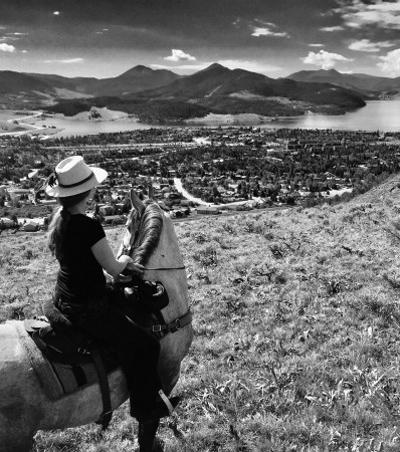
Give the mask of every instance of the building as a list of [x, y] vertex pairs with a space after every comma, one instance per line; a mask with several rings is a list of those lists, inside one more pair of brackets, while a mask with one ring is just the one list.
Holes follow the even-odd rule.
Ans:
[[203, 214], [216, 215], [221, 214], [220, 208], [214, 207], [201, 206], [196, 209], [197, 214]]

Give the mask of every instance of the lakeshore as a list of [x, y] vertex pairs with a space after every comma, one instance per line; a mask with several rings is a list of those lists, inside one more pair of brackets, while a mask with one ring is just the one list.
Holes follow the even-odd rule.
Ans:
[[99, 108], [93, 107], [90, 111], [82, 113], [72, 117], [67, 117], [61, 114], [49, 114], [42, 111], [24, 111], [4, 110], [0, 111], [0, 135], [25, 135], [36, 136], [42, 139], [47, 139], [52, 137], [63, 138], [70, 136], [96, 135], [102, 133], [115, 133], [143, 129], [175, 127], [236, 127], [244, 126], [274, 129], [286, 128], [291, 129], [317, 129], [373, 131], [388, 132], [395, 132], [400, 130], [400, 100], [369, 101], [366, 107], [341, 115], [327, 115], [308, 113], [304, 115], [292, 117], [268, 117], [250, 113], [231, 115], [213, 113], [201, 118], [195, 118], [179, 124], [147, 124], [139, 122], [137, 117], [118, 111], [113, 111], [106, 108]]

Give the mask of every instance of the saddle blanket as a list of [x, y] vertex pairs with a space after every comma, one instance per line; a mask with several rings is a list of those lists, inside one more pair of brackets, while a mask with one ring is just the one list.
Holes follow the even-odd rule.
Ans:
[[41, 352], [27, 332], [23, 322], [12, 322], [16, 329], [18, 336], [34, 370], [42, 384], [45, 392], [50, 399], [55, 400], [59, 399], [78, 390], [84, 386], [92, 384], [98, 381], [98, 375], [95, 367], [93, 363], [70, 365], [66, 365], [52, 362]]

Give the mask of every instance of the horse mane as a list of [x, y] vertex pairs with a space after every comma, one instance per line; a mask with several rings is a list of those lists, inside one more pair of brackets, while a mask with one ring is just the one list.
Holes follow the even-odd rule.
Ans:
[[163, 213], [158, 204], [153, 201], [147, 200], [144, 203], [146, 207], [141, 219], [140, 224], [135, 243], [132, 255], [134, 262], [146, 265], [152, 253], [158, 244], [161, 234], [163, 222]]

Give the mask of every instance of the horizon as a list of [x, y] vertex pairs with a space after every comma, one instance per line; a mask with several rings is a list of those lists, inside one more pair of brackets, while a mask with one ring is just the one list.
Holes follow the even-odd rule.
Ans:
[[[152, 68], [139, 63], [123, 72], [111, 78], [115, 78], [120, 76], [129, 71], [134, 69], [138, 67], [143, 67], [155, 71], [167, 70], [183, 77], [192, 75], [196, 73], [209, 68], [214, 65], [218, 65], [230, 70], [240, 69], [248, 71], [248, 70], [242, 67], [238, 67], [230, 68], [219, 63], [215, 62], [209, 64], [209, 66], [191, 73], [185, 74], [180, 74], [170, 69], [164, 69]], [[380, 78], [385, 77], [385, 78], [394, 79], [398, 77], [392, 77], [381, 75], [373, 75], [365, 73], [357, 73], [341, 72], [334, 68], [329, 69], [304, 69], [279, 77], [269, 77], [273, 79], [282, 78], [286, 78], [298, 72], [327, 72], [334, 71], [342, 75], [363, 75]], [[29, 75], [41, 74], [42, 75], [59, 76], [69, 78], [96, 78], [99, 80], [105, 79], [110, 77], [98, 77], [84, 76], [78, 75], [69, 77], [59, 74], [43, 72], [23, 72], [24, 74]], [[22, 73], [22, 72], [9, 70], [12, 72], [15, 72]], [[249, 71], [259, 74], [259, 72]], [[0, 72], [4, 72], [1, 69]]]
[[74, 0], [68, 2], [40, 0], [3, 0], [0, 6], [0, 69], [28, 73], [54, 74], [66, 77], [93, 77], [101, 79], [115, 77], [138, 65], [143, 65], [152, 69], [166, 69], [181, 75], [190, 75], [216, 62], [230, 69], [240, 68], [276, 79], [302, 70], [335, 69], [342, 73], [361, 73], [374, 76], [394, 78], [400, 75], [400, 45], [398, 34], [400, 27], [400, 3], [384, 0], [327, 0], [323, 2], [305, 0], [300, 4], [294, 0], [283, 0], [277, 4], [272, 0], [194, 0], [138, 0], [134, 2], [101, 0], [89, 0], [84, 3]]

